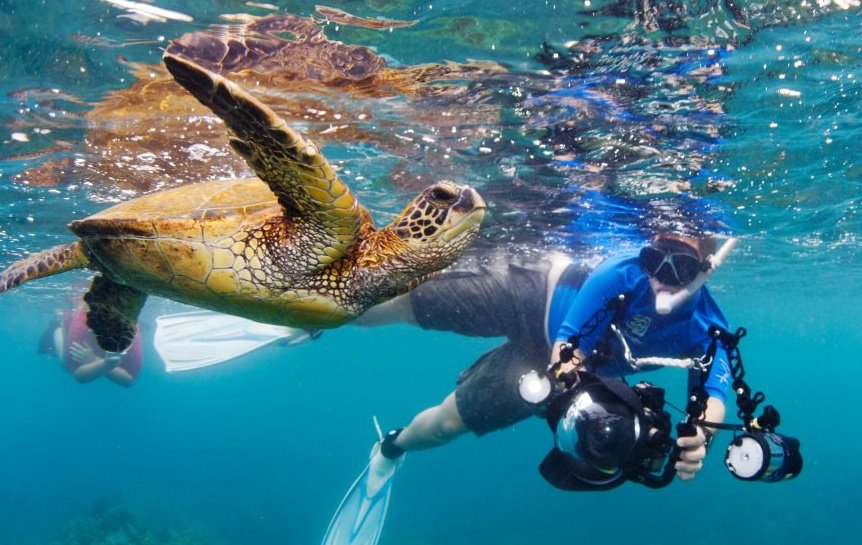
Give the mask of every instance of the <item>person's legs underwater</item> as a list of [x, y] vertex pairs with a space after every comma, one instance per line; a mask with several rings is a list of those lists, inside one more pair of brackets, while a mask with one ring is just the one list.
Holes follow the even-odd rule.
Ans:
[[356, 321], [357, 325], [376, 325], [395, 322], [415, 323], [424, 329], [447, 331], [469, 336], [509, 338], [509, 342], [485, 354], [459, 377], [456, 389], [440, 403], [417, 414], [405, 428], [390, 431], [373, 444], [369, 464], [350, 488], [336, 511], [323, 540], [323, 545], [341, 545], [376, 544], [384, 521], [391, 490], [391, 479], [403, 462], [406, 451], [432, 448], [446, 444], [468, 431], [481, 435], [510, 425], [531, 415], [518, 394], [518, 378], [531, 369], [544, 369], [548, 360], [548, 350], [544, 327], [550, 262], [541, 255], [517, 255], [503, 251], [492, 251], [463, 258], [436, 278], [407, 294], [370, 310]]
[[560, 260], [553, 254], [518, 253], [511, 249], [498, 249], [490, 252], [472, 252], [435, 278], [406, 295], [372, 309], [360, 320], [366, 324], [390, 323], [394, 315], [429, 330], [450, 331], [463, 335], [486, 337], [507, 337], [509, 341], [484, 355], [459, 376], [456, 389], [440, 403], [417, 414], [405, 428], [389, 431], [372, 451], [372, 477], [369, 484], [376, 490], [392, 476], [402, 460], [405, 451], [427, 449], [445, 445], [468, 431], [481, 435], [510, 425], [529, 416], [529, 411], [518, 395], [518, 382], [521, 375], [533, 369], [544, 368], [548, 360], [545, 321], [549, 272], [559, 268]]
[[369, 494], [380, 490], [400, 466], [407, 451], [435, 448], [447, 444], [470, 430], [478, 436], [510, 426], [533, 415], [518, 393], [519, 378], [530, 371], [544, 369], [548, 360], [547, 346], [542, 343], [520, 343], [511, 341], [485, 354], [459, 377], [456, 390], [448, 395], [442, 403], [428, 408], [417, 414], [406, 427], [388, 432], [372, 449], [369, 480]]
[[419, 450], [433, 448], [447, 444], [469, 430], [462, 418], [457, 405], [455, 392], [453, 391], [438, 405], [426, 409], [416, 415], [407, 427], [403, 428], [397, 436], [392, 439], [393, 446], [399, 447], [403, 450]]
[[447, 444], [469, 430], [458, 411], [455, 392], [451, 392], [441, 404], [428, 408], [417, 414], [406, 427], [390, 431], [378, 442], [373, 446], [371, 455], [367, 493], [372, 496], [378, 493], [381, 487], [385, 485], [401, 465], [406, 451], [428, 449]]

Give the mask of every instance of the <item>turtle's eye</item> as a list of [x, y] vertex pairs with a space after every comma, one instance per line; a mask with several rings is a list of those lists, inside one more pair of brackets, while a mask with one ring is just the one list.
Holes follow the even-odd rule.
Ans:
[[455, 203], [459, 194], [447, 186], [441, 186], [434, 186], [430, 191], [430, 197], [435, 200], [447, 204]]

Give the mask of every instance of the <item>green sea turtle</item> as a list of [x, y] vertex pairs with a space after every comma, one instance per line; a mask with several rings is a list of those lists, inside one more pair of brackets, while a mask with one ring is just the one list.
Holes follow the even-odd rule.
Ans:
[[148, 293], [268, 323], [307, 328], [335, 327], [350, 321], [371, 306], [405, 292], [455, 260], [477, 235], [486, 204], [473, 188], [443, 181], [428, 187], [386, 227], [376, 231], [370, 215], [341, 181], [315, 145], [288, 127], [278, 115], [234, 83], [187, 60], [166, 53], [164, 63], [179, 83], [226, 122], [232, 146], [258, 175], [254, 178], [200, 183], [159, 192], [128, 201], [69, 225], [80, 240], [47, 250], [14, 263], [0, 275], [0, 293], [25, 281], [87, 266], [99, 272], [85, 298], [89, 306], [88, 323], [103, 349], [122, 352], [132, 340], [139, 312]]

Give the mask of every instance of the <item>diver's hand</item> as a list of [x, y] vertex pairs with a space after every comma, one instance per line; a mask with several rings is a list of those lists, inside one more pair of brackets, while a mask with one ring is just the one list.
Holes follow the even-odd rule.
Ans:
[[82, 342], [72, 342], [69, 348], [69, 355], [73, 362], [78, 365], [83, 365], [94, 361], [98, 358], [90, 345], [86, 341]]
[[122, 358], [122, 354], [118, 353], [113, 353], [109, 352], [104, 359], [104, 367], [105, 371], [110, 371], [118, 367], [121, 362]]
[[694, 478], [696, 473], [702, 469], [703, 465], [703, 461], [707, 454], [706, 441], [706, 437], [702, 428], [697, 426], [697, 434], [693, 436], [682, 436], [677, 439], [677, 445], [683, 449], [680, 454], [680, 458], [675, 465], [678, 477], [682, 480], [689, 480]]

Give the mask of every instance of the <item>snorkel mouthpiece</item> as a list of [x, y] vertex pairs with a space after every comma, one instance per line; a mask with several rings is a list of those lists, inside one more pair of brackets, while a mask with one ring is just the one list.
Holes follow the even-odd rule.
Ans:
[[673, 293], [664, 290], [656, 292], [656, 312], [660, 315], [667, 315], [674, 309], [686, 301], [698, 291], [703, 286], [718, 267], [723, 263], [727, 256], [737, 243], [738, 239], [734, 237], [730, 237], [723, 244], [716, 253], [708, 257], [709, 265], [708, 269], [699, 273], [692, 282]]

